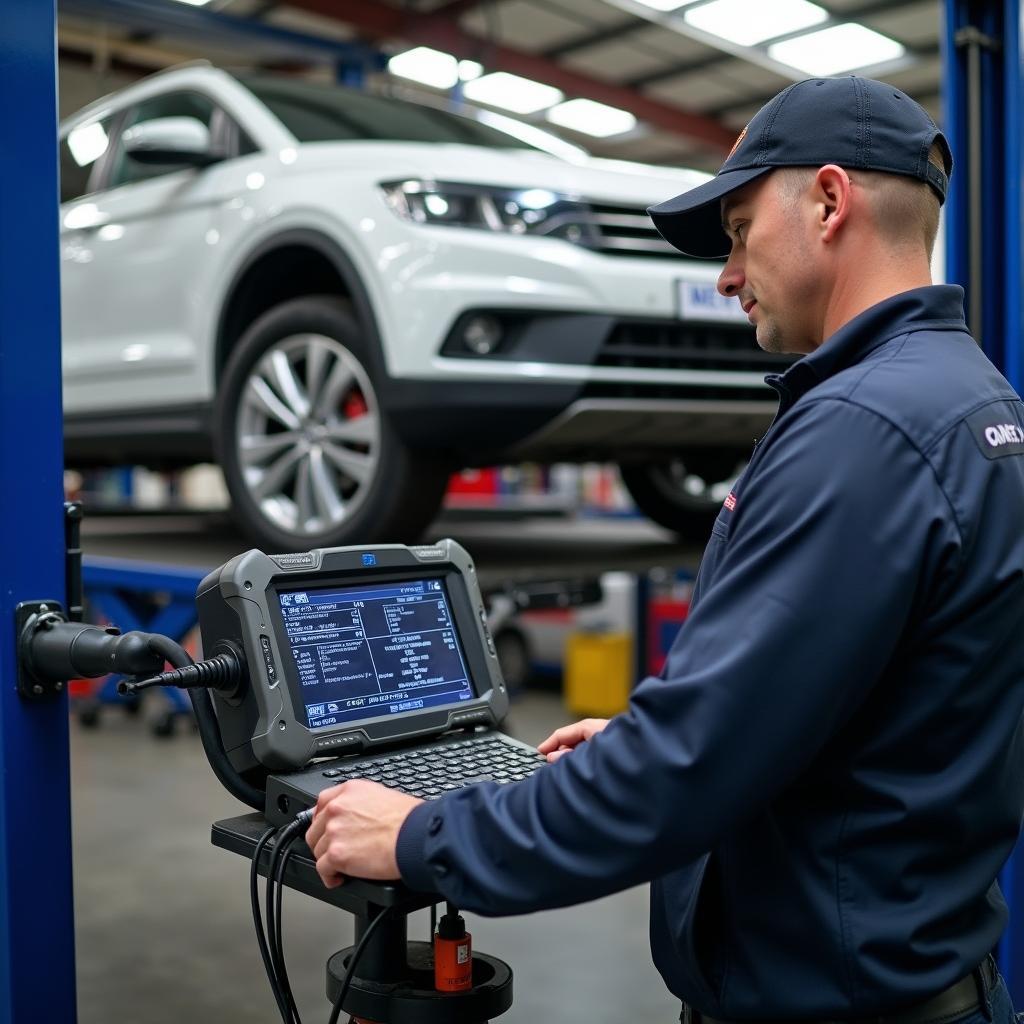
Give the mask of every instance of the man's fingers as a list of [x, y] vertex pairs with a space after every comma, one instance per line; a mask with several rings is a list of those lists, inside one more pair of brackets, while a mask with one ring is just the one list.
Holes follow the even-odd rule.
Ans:
[[330, 845], [330, 840], [325, 834], [320, 837], [315, 846], [311, 845], [310, 848], [315, 858], [318, 860], [325, 855]]
[[306, 833], [305, 838], [308, 847], [313, 851], [325, 832], [328, 815], [323, 813], [332, 800], [340, 794], [346, 784], [344, 783], [329, 788], [320, 793], [317, 802], [313, 819]]
[[329, 857], [325, 855], [317, 859], [316, 869], [325, 887], [331, 889], [340, 886], [344, 880], [344, 876], [334, 868], [330, 861]]
[[587, 740], [596, 733], [602, 731], [607, 724], [607, 720], [601, 719], [585, 719], [558, 729], [538, 746], [538, 750], [542, 753], [548, 753], [563, 746], [572, 748]]
[[342, 783], [324, 790], [320, 792], [317, 802], [316, 809], [318, 813], [335, 797], [344, 789], [346, 783]]
[[582, 722], [559, 728], [538, 746], [538, 750], [542, 753], [548, 753], [563, 747], [573, 747], [585, 738], [582, 727]]

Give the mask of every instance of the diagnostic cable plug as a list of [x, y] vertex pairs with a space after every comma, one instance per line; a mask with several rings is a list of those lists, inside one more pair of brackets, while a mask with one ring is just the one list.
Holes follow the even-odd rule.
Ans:
[[153, 686], [171, 686], [185, 689], [198, 688], [211, 689], [227, 693], [235, 692], [243, 679], [244, 662], [233, 646], [224, 644], [224, 650], [209, 659], [158, 673], [141, 680], [121, 680], [118, 684], [118, 692], [123, 695], [132, 695]]

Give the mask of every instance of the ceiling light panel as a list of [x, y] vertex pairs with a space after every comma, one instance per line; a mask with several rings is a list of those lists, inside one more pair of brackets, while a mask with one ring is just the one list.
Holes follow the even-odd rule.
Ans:
[[750, 46], [820, 24], [827, 20], [828, 14], [824, 8], [807, 0], [715, 0], [684, 12], [685, 21], [694, 27], [741, 46]]
[[495, 72], [465, 83], [463, 91], [465, 97], [470, 100], [512, 111], [519, 114], [529, 114], [552, 106], [562, 101], [564, 95], [560, 90], [548, 85], [505, 72]]
[[417, 47], [391, 57], [388, 63], [388, 72], [413, 81], [440, 89], [450, 89], [459, 81], [459, 62], [452, 55], [426, 47]]
[[697, 1], [695, 0], [636, 0], [642, 5], [658, 11], [666, 12], [679, 10]]
[[547, 119], [557, 125], [598, 138], [605, 138], [625, 133], [632, 130], [636, 125], [636, 117], [630, 112], [583, 98], [568, 101], [551, 108], [546, 115]]
[[768, 53], [771, 58], [813, 76], [826, 76], [888, 63], [903, 57], [906, 52], [905, 47], [897, 41], [858, 24], [847, 23], [778, 42], [769, 46]]

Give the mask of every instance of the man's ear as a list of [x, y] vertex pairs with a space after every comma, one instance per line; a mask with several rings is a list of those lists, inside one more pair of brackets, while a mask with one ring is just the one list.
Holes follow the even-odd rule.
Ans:
[[816, 218], [816, 227], [823, 242], [833, 242], [850, 214], [852, 199], [851, 181], [846, 171], [833, 163], [822, 167], [817, 171], [814, 187]]

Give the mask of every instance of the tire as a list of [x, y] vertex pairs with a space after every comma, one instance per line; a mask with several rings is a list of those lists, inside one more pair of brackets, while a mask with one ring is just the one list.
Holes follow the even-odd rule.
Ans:
[[499, 663], [509, 696], [513, 698], [523, 691], [531, 680], [533, 672], [529, 645], [521, 632], [514, 628], [505, 628], [498, 631], [493, 639]]
[[734, 450], [708, 449], [682, 453], [676, 458], [659, 462], [622, 464], [619, 468], [622, 481], [639, 510], [654, 522], [678, 534], [682, 540], [704, 544], [724, 501], [745, 465], [745, 455]]
[[219, 390], [215, 423], [215, 442], [236, 518], [247, 534], [264, 550], [272, 553], [379, 541], [414, 542], [440, 509], [449, 471], [437, 460], [410, 450], [397, 435], [381, 403], [375, 350], [342, 301], [328, 296], [311, 296], [285, 302], [258, 318], [243, 335], [226, 365]]

